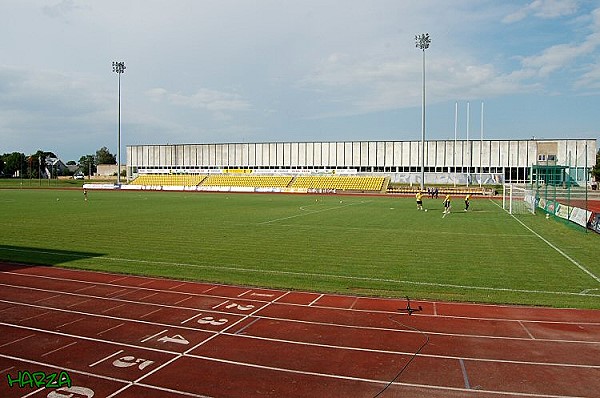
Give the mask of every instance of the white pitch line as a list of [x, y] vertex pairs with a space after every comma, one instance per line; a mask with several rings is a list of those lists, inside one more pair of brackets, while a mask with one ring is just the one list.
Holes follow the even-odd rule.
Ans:
[[422, 286], [444, 287], [468, 290], [499, 291], [517, 293], [544, 294], [560, 296], [577, 296], [600, 297], [600, 294], [583, 294], [579, 292], [564, 292], [524, 289], [501, 288], [482, 286], [476, 286], [441, 283], [382, 278], [360, 277], [356, 276], [300, 272], [277, 270], [268, 270], [229, 266], [215, 265], [205, 265], [185, 263], [132, 259], [108, 257], [103, 257], [102, 260], [125, 262], [144, 264], [154, 264], [167, 266], [201, 268], [202, 269], [210, 269], [227, 270], [260, 274], [289, 275], [304, 277], [346, 280], [354, 280], [374, 282], [381, 282], [395, 284], [404, 284]]
[[[510, 216], [525, 228], [557, 252], [562, 256], [581, 270], [589, 276], [593, 278], [596, 282], [600, 283], [600, 277], [599, 277], [580, 264], [575, 260], [559, 248], [543, 237], [512, 214], [509, 214]], [[493, 201], [491, 201], [499, 207], [501, 206], [497, 203]]]
[[329, 207], [324, 209], [311, 211], [305, 210], [307, 212], [285, 217], [279, 218], [266, 221], [258, 223], [258, 225], [262, 225], [271, 223], [295, 218], [299, 217], [303, 217], [314, 214], [328, 211], [337, 210], [343, 208], [360, 204], [368, 203], [370, 201], [362, 201], [360, 202], [347, 204], [342, 206]]

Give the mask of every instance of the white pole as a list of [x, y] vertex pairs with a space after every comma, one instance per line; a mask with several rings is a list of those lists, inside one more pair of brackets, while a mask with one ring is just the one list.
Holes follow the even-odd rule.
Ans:
[[467, 170], [467, 184], [466, 182], [467, 188], [469, 185], [470, 170], [471, 158], [471, 152], [469, 144], [469, 126], [470, 114], [469, 116], [470, 110], [470, 104], [471, 103], [467, 102], [467, 109], [466, 116], [467, 114], [466, 135], [466, 142], [468, 155]]
[[484, 124], [483, 120], [484, 110], [484, 103], [482, 100], [481, 107], [481, 124], [480, 129], [481, 133], [479, 153], [480, 165], [479, 164], [480, 174], [480, 179], [479, 184], [481, 188], [482, 185], [483, 174], [482, 171], [482, 154], [483, 138]]
[[512, 210], [513, 200], [513, 186], [511, 183], [509, 186], [509, 214], [513, 214]]
[[454, 131], [454, 147], [453, 156], [454, 176], [454, 187], [456, 187], [457, 174], [456, 167], [456, 155], [457, 137], [458, 117], [458, 102], [456, 102], [455, 105], [455, 110]]

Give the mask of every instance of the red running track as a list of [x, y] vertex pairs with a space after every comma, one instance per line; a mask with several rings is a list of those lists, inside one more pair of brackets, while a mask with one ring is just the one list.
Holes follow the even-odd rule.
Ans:
[[[597, 397], [600, 390], [600, 311], [425, 302], [410, 303], [412, 308], [423, 308], [408, 316], [406, 300], [367, 298], [207, 284], [46, 267], [0, 264], [0, 397], [46, 397], [51, 398], [132, 397], [436, 397]], [[68, 373], [72, 387], [9, 386], [9, 376], [14, 380], [19, 372]]]

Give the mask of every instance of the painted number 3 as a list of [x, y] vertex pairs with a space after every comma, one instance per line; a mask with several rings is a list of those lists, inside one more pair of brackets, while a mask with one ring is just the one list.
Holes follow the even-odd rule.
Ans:
[[154, 361], [138, 358], [131, 356], [124, 356], [114, 361], [113, 364], [114, 366], [123, 368], [138, 365], [138, 368], [141, 370], [154, 363]]

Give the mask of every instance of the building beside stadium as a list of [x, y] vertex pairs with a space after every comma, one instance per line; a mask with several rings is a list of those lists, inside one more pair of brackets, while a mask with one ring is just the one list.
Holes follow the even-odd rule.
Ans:
[[[127, 147], [127, 180], [146, 174], [212, 174], [236, 172], [270, 174], [351, 174], [389, 177], [390, 182], [397, 183], [419, 184], [421, 179], [421, 141], [330, 141], [326, 142], [285, 142], [131, 145]], [[586, 184], [589, 178], [589, 172], [596, 162], [596, 139], [532, 139], [524, 140], [430, 140], [425, 142], [425, 184], [474, 184], [527, 183], [536, 180], [552, 178], [554, 182], [569, 182], [578, 185]]]

